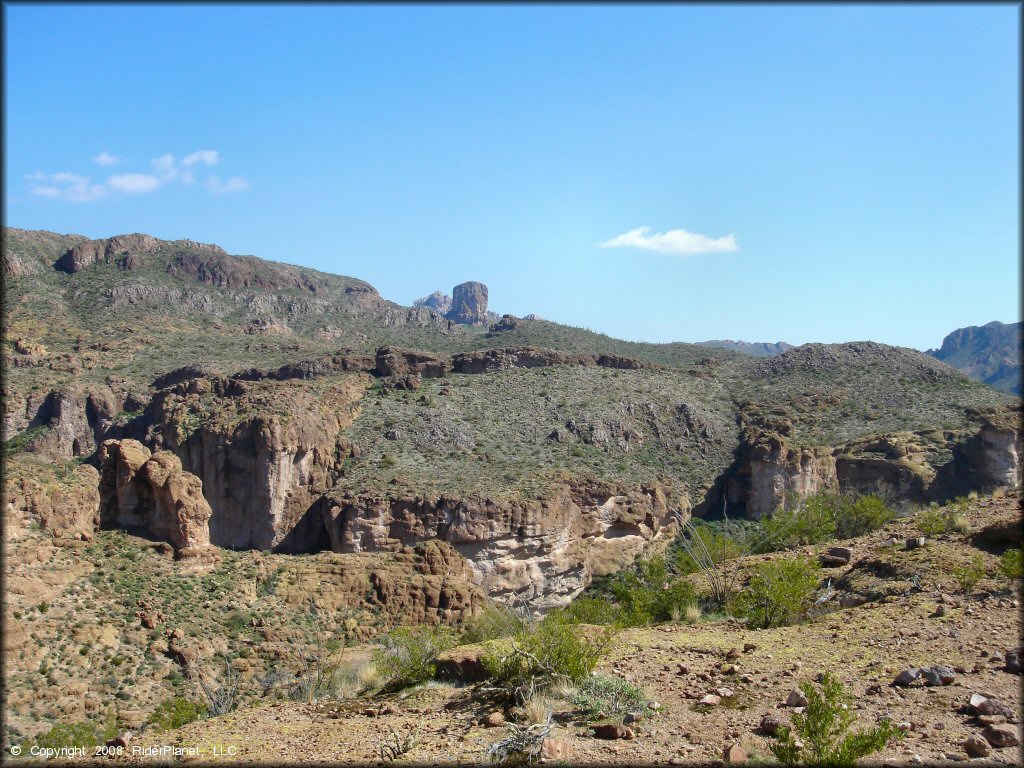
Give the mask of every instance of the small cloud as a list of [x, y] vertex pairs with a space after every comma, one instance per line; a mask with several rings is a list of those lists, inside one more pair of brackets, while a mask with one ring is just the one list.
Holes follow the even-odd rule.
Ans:
[[222, 194], [250, 190], [250, 183], [242, 177], [232, 177], [223, 182], [216, 176], [211, 176], [204, 184], [207, 191], [212, 194]]
[[92, 158], [93, 162], [102, 166], [114, 166], [121, 162], [122, 158], [119, 156], [115, 156], [103, 150], [100, 154]]
[[207, 165], [214, 165], [218, 163], [220, 159], [219, 152], [212, 150], [197, 151], [189, 155], [182, 160], [182, 165], [187, 167], [199, 163]]
[[169, 181], [174, 179], [178, 174], [174, 156], [168, 153], [154, 159], [150, 162], [163, 181]]
[[48, 175], [37, 172], [26, 177], [29, 181], [36, 182], [30, 185], [31, 193], [38, 196], [75, 202], [83, 202], [95, 200], [107, 194], [107, 189], [102, 185], [92, 184], [89, 178], [65, 172]]
[[712, 252], [733, 252], [739, 249], [734, 234], [712, 239], [704, 234], [692, 233], [682, 229], [670, 230], [662, 234], [648, 235], [650, 228], [645, 226], [634, 229], [598, 245], [604, 248], [637, 248], [664, 253], [687, 255]]
[[161, 180], [155, 176], [145, 174], [133, 173], [111, 176], [107, 181], [107, 185], [112, 189], [129, 194], [138, 194], [147, 193], [157, 190], [161, 185]]

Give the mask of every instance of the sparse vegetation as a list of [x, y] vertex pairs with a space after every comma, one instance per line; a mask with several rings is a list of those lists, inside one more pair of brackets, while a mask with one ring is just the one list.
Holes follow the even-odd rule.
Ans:
[[853, 766], [858, 760], [884, 748], [890, 740], [902, 738], [903, 733], [885, 718], [876, 727], [850, 732], [855, 717], [851, 701], [841, 682], [829, 673], [824, 673], [820, 691], [810, 682], [800, 684], [800, 689], [807, 698], [806, 712], [792, 716], [793, 727], [780, 726], [778, 741], [769, 748], [782, 765], [791, 766], [803, 764], [834, 767]]
[[1024, 550], [1020, 546], [1007, 550], [1000, 558], [998, 566], [1001, 574], [1009, 580], [1017, 580], [1024, 579]]
[[182, 696], [175, 696], [160, 703], [147, 720], [147, 726], [151, 727], [157, 732], [175, 729], [206, 716], [209, 712], [204, 705]]
[[455, 644], [454, 634], [446, 628], [416, 627], [399, 627], [383, 635], [378, 641], [379, 647], [374, 653], [374, 665], [386, 687], [396, 689], [419, 684], [434, 678], [437, 656]]
[[746, 616], [750, 626], [765, 628], [795, 623], [810, 608], [818, 582], [819, 565], [805, 555], [793, 558], [781, 559], [758, 564], [749, 583], [736, 598], [739, 612]]
[[981, 579], [985, 577], [986, 573], [984, 565], [984, 560], [980, 554], [975, 553], [972, 558], [970, 564], [965, 566], [954, 566], [952, 570], [953, 576], [962, 592], [966, 594], [972, 593], [975, 587]]
[[628, 712], [643, 714], [650, 712], [650, 701], [642, 690], [621, 678], [602, 675], [593, 675], [583, 680], [569, 696], [567, 700], [589, 717], [603, 712], [606, 716], [615, 717], [624, 715]]

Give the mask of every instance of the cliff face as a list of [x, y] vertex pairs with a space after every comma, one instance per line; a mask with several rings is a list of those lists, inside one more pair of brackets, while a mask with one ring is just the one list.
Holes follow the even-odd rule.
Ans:
[[350, 446], [339, 436], [358, 412], [357, 402], [365, 390], [365, 381], [356, 375], [335, 381], [320, 391], [298, 386], [294, 381], [264, 381], [251, 384], [233, 379], [194, 379], [157, 394], [151, 407], [151, 419], [158, 425], [162, 442], [179, 457], [185, 469], [199, 477], [213, 512], [210, 522], [210, 542], [220, 546], [285, 551], [317, 551], [325, 540], [321, 525], [310, 526], [307, 518], [314, 519], [313, 505], [331, 487]]
[[392, 550], [429, 540], [444, 540], [467, 559], [475, 580], [492, 598], [529, 600], [532, 608], [549, 608], [567, 603], [596, 577], [623, 569], [650, 546], [666, 543], [676, 529], [665, 488], [649, 487], [626, 490], [607, 487], [575, 487], [567, 485], [542, 498], [527, 501], [499, 500], [478, 496], [459, 499], [439, 498], [400, 498], [378, 495], [331, 494], [322, 506], [323, 519], [329, 531], [333, 550], [341, 553]]
[[1012, 394], [1021, 395], [1021, 375], [1022, 323], [1005, 324], [995, 321], [983, 326], [960, 328], [947, 335], [939, 349], [929, 350], [928, 354], [954, 367], [975, 379]]

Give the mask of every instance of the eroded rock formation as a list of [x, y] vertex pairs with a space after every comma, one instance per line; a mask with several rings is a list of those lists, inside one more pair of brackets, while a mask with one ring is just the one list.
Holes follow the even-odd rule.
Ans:
[[494, 598], [528, 600], [534, 608], [548, 608], [568, 602], [588, 584], [593, 576], [609, 574], [627, 565], [650, 546], [666, 543], [676, 528], [671, 509], [687, 504], [685, 499], [669, 498], [666, 488], [650, 487], [626, 489], [598, 486], [589, 487], [565, 485], [541, 499], [525, 501], [491, 499], [480, 495], [461, 499], [416, 497], [403, 499], [389, 496], [339, 493], [329, 495], [322, 508], [334, 552], [396, 551], [405, 546], [433, 539], [445, 541], [468, 560], [476, 583]]
[[143, 532], [152, 537], [169, 542], [176, 550], [200, 548], [210, 544], [209, 523], [212, 512], [203, 494], [202, 482], [198, 477], [182, 469], [180, 460], [173, 453], [162, 451], [153, 454], [138, 441], [127, 439], [122, 441], [108, 440], [101, 445], [98, 455], [100, 466], [101, 521], [105, 524]]
[[456, 323], [468, 325], [478, 325], [485, 324], [488, 320], [487, 308], [488, 298], [488, 290], [486, 285], [472, 280], [455, 286], [453, 290], [451, 309], [446, 313], [446, 317]]

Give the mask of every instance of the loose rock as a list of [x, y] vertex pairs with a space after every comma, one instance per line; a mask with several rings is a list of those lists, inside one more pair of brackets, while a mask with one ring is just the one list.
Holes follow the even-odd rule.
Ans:
[[991, 745], [981, 735], [975, 734], [969, 737], [964, 741], [963, 746], [966, 753], [972, 757], [986, 757], [990, 755], [992, 751]]
[[999, 749], [1007, 747], [1016, 746], [1021, 742], [1016, 728], [1007, 724], [993, 724], [985, 728], [982, 732], [982, 737], [990, 744], [994, 747]]
[[791, 707], [806, 707], [808, 703], [807, 697], [798, 689], [794, 689], [788, 696], [786, 702], [786, 706]]

